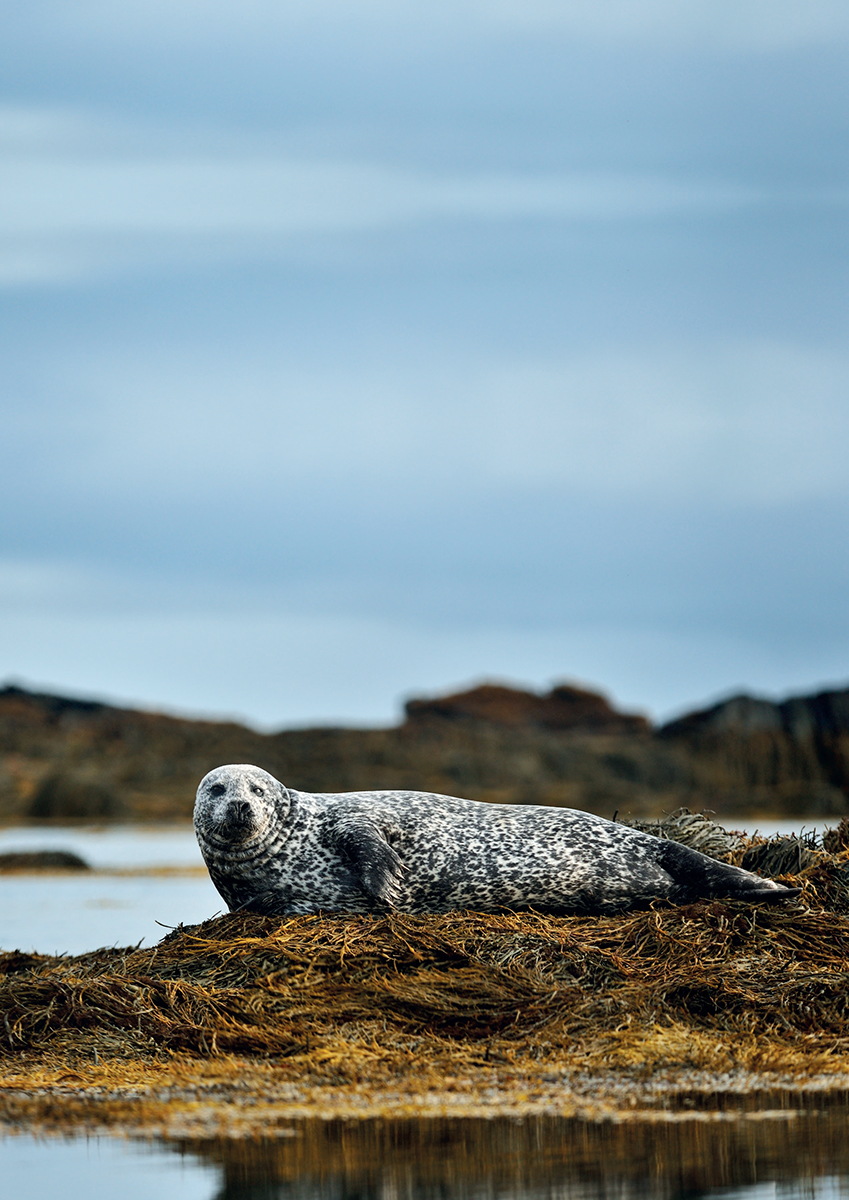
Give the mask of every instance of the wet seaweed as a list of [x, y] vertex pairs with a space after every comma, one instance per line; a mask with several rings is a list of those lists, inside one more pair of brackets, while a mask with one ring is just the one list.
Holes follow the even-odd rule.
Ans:
[[641, 819], [623, 818], [620, 823], [664, 839], [676, 841], [720, 861], [730, 862], [750, 843], [744, 834], [727, 830], [704, 813], [693, 813], [685, 806], [657, 819]]

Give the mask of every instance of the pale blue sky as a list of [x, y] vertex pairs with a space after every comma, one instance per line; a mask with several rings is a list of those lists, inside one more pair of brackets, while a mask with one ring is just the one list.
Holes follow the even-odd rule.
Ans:
[[846, 340], [849, 69], [849, 8], [832, 3], [390, 4], [386, 3], [30, 3], [9, 19], [0, 52], [0, 331], [4, 369], [0, 530], [0, 677], [178, 710], [238, 714], [263, 725], [391, 721], [403, 696], [495, 676], [541, 687], [564, 677], [600, 685], [622, 703], [662, 716], [738, 687], [778, 693], [848, 680], [849, 356]]

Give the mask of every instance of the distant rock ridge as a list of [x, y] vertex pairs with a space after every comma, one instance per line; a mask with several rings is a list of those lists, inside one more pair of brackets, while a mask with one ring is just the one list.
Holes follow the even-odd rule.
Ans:
[[76, 712], [86, 714], [101, 712], [115, 707], [100, 701], [88, 700], [57, 695], [50, 693], [33, 692], [14, 684], [8, 684], [0, 689], [0, 703], [19, 700], [25, 703], [36, 703], [47, 713], [59, 717], [66, 713]]
[[212, 768], [226, 762], [254, 762], [294, 788], [318, 792], [389, 788], [412, 789], [498, 802], [562, 805], [622, 818], [656, 817], [683, 807], [720, 814], [727, 821], [737, 815], [845, 817], [849, 812], [849, 690], [834, 689], [778, 702], [738, 695], [653, 730], [644, 716], [619, 712], [599, 693], [564, 683], [543, 694], [491, 682], [445, 696], [410, 700], [404, 722], [390, 729], [302, 728], [264, 734], [233, 722], [190, 719], [35, 692], [16, 686], [0, 688], [0, 821], [189, 820], [197, 781]]
[[708, 708], [692, 712], [663, 726], [658, 732], [661, 737], [688, 738], [729, 733], [743, 736], [765, 733], [783, 733], [799, 741], [825, 734], [836, 735], [849, 734], [849, 688], [818, 692], [813, 695], [789, 698], [779, 703], [743, 694], [735, 695]]
[[819, 797], [820, 806], [826, 811], [840, 797], [849, 809], [849, 689], [835, 689], [776, 702], [740, 694], [710, 707], [689, 714], [658, 729], [657, 740], [686, 750], [697, 770], [707, 765], [719, 789], [726, 794], [731, 789], [747, 788], [752, 795], [773, 796], [779, 811], [792, 811], [802, 803], [802, 797]]
[[571, 730], [589, 732], [648, 734], [652, 728], [644, 716], [617, 712], [602, 694], [565, 684], [556, 685], [549, 693], [541, 694], [488, 682], [465, 691], [431, 699], [412, 699], [405, 704], [407, 720], [414, 723], [434, 718], [453, 721], [474, 720], [510, 727], [535, 726], [552, 730]]

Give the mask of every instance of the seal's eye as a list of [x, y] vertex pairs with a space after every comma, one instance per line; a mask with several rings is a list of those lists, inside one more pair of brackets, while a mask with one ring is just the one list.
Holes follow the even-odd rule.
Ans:
[[258, 785], [251, 785], [251, 790], [255, 795], [260, 796], [264, 796], [264, 789]]
[[210, 793], [214, 796], [220, 796], [224, 794], [226, 790], [225, 786], [220, 784], [215, 784], [210, 787]]

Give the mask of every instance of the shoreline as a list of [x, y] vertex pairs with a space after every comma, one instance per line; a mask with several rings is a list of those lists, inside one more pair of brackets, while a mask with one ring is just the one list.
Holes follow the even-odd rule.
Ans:
[[292, 1136], [291, 1127], [314, 1121], [374, 1122], [527, 1120], [540, 1118], [598, 1124], [706, 1124], [744, 1122], [788, 1122], [818, 1116], [834, 1108], [845, 1109], [849, 1095], [849, 1060], [834, 1072], [804, 1079], [773, 1073], [666, 1070], [641, 1081], [629, 1073], [608, 1072], [600, 1075], [564, 1071], [556, 1081], [549, 1073], [508, 1075], [503, 1069], [481, 1070], [460, 1078], [445, 1077], [442, 1088], [392, 1087], [308, 1087], [291, 1078], [281, 1080], [279, 1068], [245, 1059], [228, 1059], [225, 1070], [178, 1059], [153, 1075], [149, 1070], [117, 1085], [113, 1072], [94, 1066], [73, 1080], [59, 1072], [18, 1080], [6, 1074], [0, 1080], [0, 1136], [102, 1136], [183, 1140], [278, 1138]]

